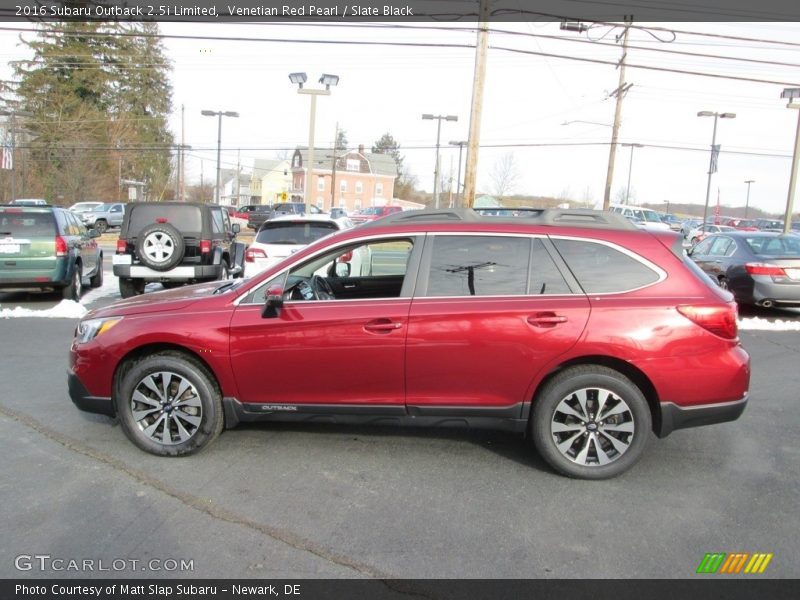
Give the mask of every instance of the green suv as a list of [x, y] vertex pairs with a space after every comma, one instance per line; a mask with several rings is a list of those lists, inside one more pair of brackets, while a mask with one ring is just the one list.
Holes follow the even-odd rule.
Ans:
[[99, 287], [103, 281], [103, 254], [96, 241], [100, 234], [93, 229], [87, 229], [77, 215], [59, 207], [17, 206], [0, 206], [0, 291], [22, 289], [59, 289], [65, 299], [78, 301], [82, 291], [84, 277], [89, 277], [91, 287]]

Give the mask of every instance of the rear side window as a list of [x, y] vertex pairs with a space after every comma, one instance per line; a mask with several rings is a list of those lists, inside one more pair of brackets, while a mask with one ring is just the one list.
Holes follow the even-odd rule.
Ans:
[[0, 237], [29, 237], [55, 235], [55, 224], [53, 212], [16, 212], [12, 209], [7, 211], [0, 211]]
[[631, 256], [604, 244], [586, 240], [571, 240], [554, 238], [553, 243], [586, 293], [617, 293], [640, 288], [658, 281], [660, 276], [657, 272]]
[[572, 293], [558, 268], [544, 246], [543, 242], [539, 239], [532, 239], [529, 282], [528, 285], [528, 294], [536, 295], [568, 294]]
[[426, 296], [478, 296], [501, 295], [523, 295], [527, 293], [527, 286], [530, 252], [530, 239], [522, 237], [478, 236], [437, 236], [434, 240], [430, 271]]
[[182, 232], [202, 232], [202, 214], [200, 208], [193, 206], [165, 206], [158, 203], [151, 205], [138, 205], [130, 212], [129, 230], [131, 234], [135, 234], [146, 226], [164, 219]]
[[266, 244], [279, 244], [308, 245], [320, 238], [339, 230], [335, 223], [319, 222], [289, 222], [285, 223], [277, 222], [266, 222], [257, 235], [255, 241]]

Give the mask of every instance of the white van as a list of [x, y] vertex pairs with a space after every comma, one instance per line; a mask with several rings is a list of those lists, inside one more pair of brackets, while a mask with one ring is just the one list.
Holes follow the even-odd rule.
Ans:
[[608, 207], [610, 211], [620, 214], [632, 220], [638, 226], [645, 229], [669, 231], [670, 227], [667, 223], [663, 222], [656, 211], [649, 209], [627, 204], [612, 204]]

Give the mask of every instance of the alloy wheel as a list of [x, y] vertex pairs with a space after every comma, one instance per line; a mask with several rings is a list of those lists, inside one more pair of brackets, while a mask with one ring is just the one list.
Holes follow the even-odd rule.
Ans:
[[142, 250], [150, 260], [156, 263], [165, 263], [170, 259], [175, 251], [175, 244], [173, 238], [165, 232], [159, 231], [155, 231], [146, 236], [143, 245]]
[[147, 375], [135, 386], [131, 399], [131, 410], [134, 421], [142, 432], [154, 442], [165, 445], [173, 445], [185, 442], [194, 436], [202, 422], [202, 403], [196, 387], [184, 377], [172, 371], [159, 371]]
[[632, 410], [625, 400], [618, 395], [606, 389], [597, 387], [578, 389], [562, 399], [555, 408], [550, 425], [550, 431], [558, 451], [573, 463], [583, 466], [603, 466], [618, 460], [630, 447], [636, 433]]

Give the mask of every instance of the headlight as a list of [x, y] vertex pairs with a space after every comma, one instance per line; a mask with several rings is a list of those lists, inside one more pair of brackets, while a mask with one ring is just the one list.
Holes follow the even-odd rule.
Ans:
[[79, 323], [75, 333], [76, 341], [79, 344], [88, 342], [96, 337], [109, 330], [123, 319], [121, 317], [110, 317], [106, 318], [101, 318], [85, 320]]

